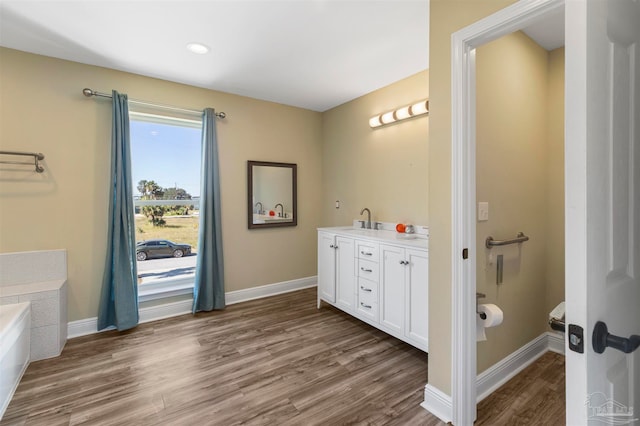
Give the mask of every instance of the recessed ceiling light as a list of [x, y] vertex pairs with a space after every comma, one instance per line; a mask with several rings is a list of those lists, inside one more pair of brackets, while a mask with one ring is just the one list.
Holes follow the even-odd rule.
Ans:
[[190, 43], [188, 44], [187, 45], [187, 49], [196, 54], [205, 54], [209, 52], [209, 48], [206, 46], [200, 43]]

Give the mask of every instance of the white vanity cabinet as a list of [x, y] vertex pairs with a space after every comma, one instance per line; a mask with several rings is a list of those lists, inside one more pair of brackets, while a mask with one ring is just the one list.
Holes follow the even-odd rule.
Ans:
[[318, 237], [318, 306], [320, 306], [320, 300], [324, 300], [339, 307], [343, 310], [351, 313], [355, 308], [355, 267], [354, 252], [355, 244], [353, 239], [329, 233], [319, 232]]
[[423, 350], [428, 351], [428, 251], [381, 244], [380, 248], [381, 258], [380, 303], [380, 325], [382, 329], [402, 339]]
[[324, 301], [424, 351], [428, 351], [428, 253], [426, 236], [421, 242], [413, 240], [407, 241], [397, 240], [394, 232], [375, 231], [363, 232], [345, 230], [329, 231], [337, 228], [325, 228], [318, 231], [318, 307]]

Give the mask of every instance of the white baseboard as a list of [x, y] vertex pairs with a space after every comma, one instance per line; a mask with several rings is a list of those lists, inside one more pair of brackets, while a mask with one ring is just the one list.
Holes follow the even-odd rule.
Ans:
[[[512, 353], [477, 376], [476, 386], [477, 390], [477, 402], [481, 401], [532, 363], [545, 353], [551, 351], [564, 355], [564, 333], [546, 332]], [[431, 385], [427, 384], [425, 388], [424, 402], [420, 405], [446, 423], [451, 422], [453, 410], [451, 397]]]
[[565, 355], [565, 334], [558, 332], [546, 332], [549, 345], [549, 350], [558, 354]]
[[[225, 293], [225, 298], [227, 305], [267, 297], [316, 286], [317, 280], [316, 276], [303, 278], [251, 288], [233, 291]], [[149, 307], [139, 309], [140, 323], [144, 323], [186, 314], [191, 313], [192, 305], [192, 298], [186, 300]], [[97, 317], [93, 317], [85, 319], [69, 322], [67, 335], [69, 339], [86, 335], [97, 333]], [[113, 330], [116, 327], [111, 327], [101, 331]]]
[[276, 283], [245, 289], [228, 292], [225, 295], [226, 304], [229, 305], [246, 301], [267, 297], [307, 288], [314, 287], [317, 285], [317, 276], [310, 277]]
[[[68, 322], [67, 327], [67, 339], [93, 334], [98, 332], [97, 327], [97, 317], [89, 318]], [[115, 329], [115, 327], [109, 327], [101, 331], [106, 331]]]
[[450, 423], [452, 420], [452, 414], [453, 412], [451, 396], [448, 395], [427, 383], [424, 393], [424, 400], [420, 407], [425, 409], [437, 417], [445, 423]]

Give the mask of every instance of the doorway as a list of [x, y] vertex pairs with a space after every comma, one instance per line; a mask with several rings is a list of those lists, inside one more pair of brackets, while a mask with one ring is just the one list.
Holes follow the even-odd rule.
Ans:
[[475, 207], [476, 199], [475, 177], [476, 173], [476, 135], [472, 129], [476, 128], [476, 101], [475, 78], [476, 48], [506, 35], [525, 28], [537, 21], [556, 14], [564, 8], [563, 0], [551, 0], [544, 2], [521, 1], [454, 34], [452, 39], [452, 246], [454, 255], [452, 269], [452, 406], [453, 424], [472, 424], [476, 416], [477, 391], [476, 386], [477, 369], [476, 324], [476, 281], [477, 261], [476, 256], [465, 257], [469, 248], [477, 248]]
[[566, 372], [566, 420], [568, 424], [585, 424], [591, 421], [611, 422], [622, 415], [635, 421], [633, 407], [640, 406], [640, 379], [638, 359], [640, 312], [637, 308], [640, 297], [640, 282], [636, 271], [640, 270], [640, 214], [637, 189], [640, 166], [639, 134], [635, 131], [640, 120], [640, 57], [636, 53], [640, 44], [640, 3], [630, 0], [567, 2], [556, 0], [522, 0], [452, 35], [452, 332], [452, 414], [454, 424], [472, 424], [475, 416], [476, 397], [475, 302], [475, 256], [467, 257], [468, 247], [475, 248], [475, 186], [471, 176], [475, 176], [475, 101], [475, 49], [506, 34], [525, 28], [528, 24], [561, 8], [566, 10], [566, 113], [565, 200], [566, 270], [565, 295], [567, 307]]
[[[482, 400], [549, 349], [563, 352], [565, 335], [553, 333], [548, 324], [549, 313], [564, 300], [564, 36], [563, 15], [559, 13], [560, 33], [556, 40], [540, 40], [534, 28], [505, 35], [476, 49], [476, 143], [475, 152], [476, 224], [476, 247], [469, 252], [476, 260], [476, 290], [482, 296], [478, 304], [493, 305], [505, 316], [501, 324], [481, 330], [477, 346], [478, 400]], [[564, 368], [556, 376], [564, 377]], [[548, 29], [550, 19], [545, 19], [545, 25]]]

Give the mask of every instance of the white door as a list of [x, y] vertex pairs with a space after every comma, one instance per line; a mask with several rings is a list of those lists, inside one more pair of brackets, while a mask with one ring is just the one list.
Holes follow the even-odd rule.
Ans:
[[[600, 340], [593, 336], [597, 321], [607, 325], [610, 343], [616, 343], [615, 335], [625, 339], [640, 334], [640, 174], [640, 4], [637, 0], [588, 0], [566, 2], [566, 143], [566, 324], [582, 328], [583, 338], [579, 339], [580, 330], [567, 333], [567, 342], [583, 343], [583, 354], [566, 348], [566, 420], [569, 425], [640, 424], [640, 349], [628, 354], [609, 346], [600, 354], [594, 348], [594, 340], [607, 341], [605, 333]], [[616, 346], [634, 343], [619, 339]]]
[[318, 304], [319, 309], [321, 299], [331, 303], [335, 303], [336, 291], [335, 285], [336, 279], [336, 270], [335, 235], [322, 232], [318, 232], [318, 259], [317, 272], [318, 276], [317, 280]]
[[337, 236], [336, 241], [336, 304], [342, 309], [348, 312], [352, 312], [355, 308], [356, 291], [355, 280], [355, 261], [354, 256], [355, 248], [355, 244], [353, 239]]
[[428, 352], [428, 254], [426, 251], [407, 249], [406, 254], [407, 264], [405, 264], [406, 271], [405, 296], [405, 336], [415, 345]]
[[380, 280], [380, 324], [382, 328], [387, 330], [391, 333], [396, 333], [402, 335], [404, 328], [405, 279], [406, 265], [405, 250], [394, 246], [380, 245], [381, 266], [382, 270]]

